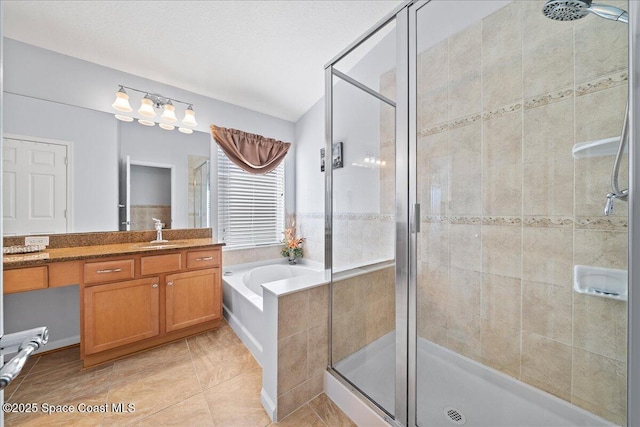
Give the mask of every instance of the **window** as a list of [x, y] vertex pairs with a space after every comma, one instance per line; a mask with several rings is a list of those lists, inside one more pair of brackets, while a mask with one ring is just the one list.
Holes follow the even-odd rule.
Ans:
[[284, 198], [284, 161], [277, 168], [265, 175], [257, 175], [249, 174], [232, 163], [218, 147], [217, 151], [218, 171], [218, 235], [220, 240], [225, 243], [227, 247], [248, 247], [281, 243], [283, 237], [285, 209]]

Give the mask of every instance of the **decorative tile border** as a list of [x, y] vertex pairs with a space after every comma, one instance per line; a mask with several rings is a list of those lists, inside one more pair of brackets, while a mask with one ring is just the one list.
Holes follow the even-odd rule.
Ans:
[[430, 128], [424, 129], [418, 132], [418, 136], [428, 136], [442, 132], [449, 130], [449, 124], [447, 123], [443, 123]]
[[482, 221], [481, 217], [475, 216], [451, 216], [450, 218], [450, 222], [451, 224], [462, 225], [480, 225]]
[[495, 118], [502, 117], [506, 115], [520, 111], [522, 108], [522, 103], [516, 103], [509, 105], [505, 106], [492, 110], [486, 111], [482, 113], [482, 119], [486, 121], [486, 120], [490, 120]]
[[576, 221], [576, 229], [589, 229], [612, 230], [625, 231], [628, 227], [628, 219], [625, 217], [578, 217]]
[[446, 216], [438, 215], [424, 215], [422, 216], [421, 217], [421, 223], [447, 223], [451, 220]]
[[576, 96], [580, 96], [596, 92], [625, 84], [628, 82], [628, 71], [621, 71], [580, 84], [576, 88]]
[[395, 216], [391, 214], [364, 213], [363, 213], [341, 213], [333, 215], [333, 219], [337, 220], [350, 221], [375, 221], [390, 222], [395, 221]]
[[449, 129], [454, 129], [466, 126], [474, 123], [480, 120], [482, 116], [478, 113], [472, 115], [457, 119], [454, 120], [449, 122]]
[[[477, 225], [496, 226], [552, 228], [567, 228], [586, 229], [621, 231], [626, 231], [628, 227], [628, 219], [624, 217], [579, 217], [574, 221], [572, 217], [560, 216], [498, 216], [432, 215], [424, 215], [420, 217], [422, 223], [445, 223], [461, 225]], [[395, 215], [389, 214], [357, 213], [342, 213], [334, 216], [334, 220], [395, 222]], [[325, 216], [321, 213], [297, 213], [298, 219], [313, 219], [322, 220]]]
[[523, 225], [526, 227], [554, 228], [570, 228], [573, 226], [574, 222], [572, 218], [562, 217], [554, 217], [532, 216], [525, 216], [524, 218]]
[[563, 90], [562, 90], [551, 93], [539, 95], [525, 100], [524, 105], [525, 110], [527, 110], [547, 105], [567, 99], [573, 95], [574, 91], [568, 88]]
[[491, 216], [487, 217], [482, 217], [482, 225], [497, 226], [514, 226], [518, 227], [522, 225], [522, 219], [519, 217], [512, 217], [508, 216], [504, 217], [498, 217]]

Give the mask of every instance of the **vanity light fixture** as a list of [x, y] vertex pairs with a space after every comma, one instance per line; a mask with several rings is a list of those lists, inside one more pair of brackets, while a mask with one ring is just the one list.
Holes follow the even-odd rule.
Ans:
[[363, 163], [353, 162], [352, 166], [367, 168], [381, 168], [386, 166], [386, 161], [380, 159], [368, 153], [363, 159]]
[[116, 98], [112, 106], [116, 110], [124, 112], [131, 112], [132, 109], [129, 103], [129, 96], [126, 92], [122, 84], [119, 89], [116, 93]]
[[156, 113], [153, 106], [153, 102], [149, 95], [147, 94], [141, 101], [141, 105], [138, 111], [139, 114], [148, 117], [155, 117]]
[[175, 114], [175, 108], [172, 104], [170, 99], [164, 106], [164, 110], [161, 116], [162, 119], [168, 122], [172, 122], [172, 123], [177, 121], [177, 118]]
[[[157, 114], [156, 110], [163, 110], [160, 118], [163, 122], [158, 125], [163, 129], [168, 130], [172, 130], [176, 128], [175, 124], [178, 120], [176, 116], [174, 103], [179, 103], [188, 106], [185, 110], [182, 122], [185, 126], [193, 127], [197, 126], [193, 104], [171, 98], [122, 85], [119, 85], [119, 89], [116, 94], [116, 99], [112, 106], [116, 110], [124, 112], [132, 112], [133, 110], [129, 103], [129, 96], [126, 91], [127, 90], [138, 92], [144, 94], [140, 107], [136, 112], [144, 118], [137, 118], [139, 123], [146, 126], [155, 126], [156, 122], [153, 120]], [[129, 122], [134, 121], [134, 117], [120, 114], [116, 114], [116, 119]], [[179, 127], [179, 131], [186, 134], [190, 134], [194, 131], [186, 127]]]
[[182, 119], [182, 123], [188, 126], [193, 126], [191, 127], [197, 126], [197, 123], [195, 119], [195, 113], [192, 105], [189, 105], [187, 109], [185, 111], [185, 116], [183, 120]]

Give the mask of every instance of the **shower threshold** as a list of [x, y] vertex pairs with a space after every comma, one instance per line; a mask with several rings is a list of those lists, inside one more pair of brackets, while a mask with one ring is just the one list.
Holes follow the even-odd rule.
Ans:
[[[565, 401], [422, 338], [418, 338], [417, 350], [417, 424], [423, 426], [452, 426], [456, 425], [475, 426], [513, 427], [610, 426], [614, 424]], [[382, 407], [392, 412], [394, 407], [395, 357], [395, 334], [391, 332], [334, 365], [336, 370]]]

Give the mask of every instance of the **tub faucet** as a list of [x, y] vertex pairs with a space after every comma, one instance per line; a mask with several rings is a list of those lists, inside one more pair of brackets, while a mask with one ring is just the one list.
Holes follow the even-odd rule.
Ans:
[[165, 224], [161, 222], [161, 220], [154, 218], [151, 219], [155, 222], [154, 226], [157, 233], [157, 235], [156, 240], [154, 240], [150, 243], [164, 243], [168, 242], [168, 240], [164, 240], [162, 234], [162, 228]]

